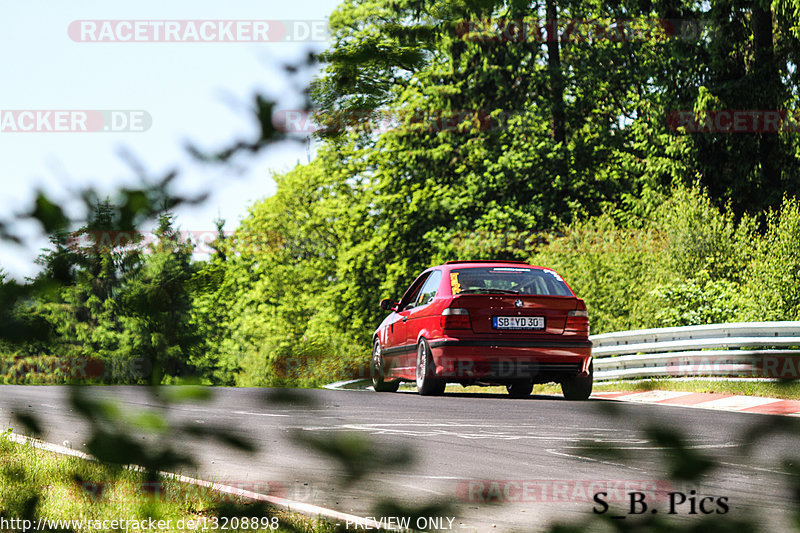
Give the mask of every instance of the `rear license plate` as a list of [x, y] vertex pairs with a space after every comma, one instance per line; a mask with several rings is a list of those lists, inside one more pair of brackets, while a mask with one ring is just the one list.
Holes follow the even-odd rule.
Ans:
[[515, 316], [496, 316], [492, 318], [492, 328], [497, 329], [535, 330], [545, 329], [545, 317]]

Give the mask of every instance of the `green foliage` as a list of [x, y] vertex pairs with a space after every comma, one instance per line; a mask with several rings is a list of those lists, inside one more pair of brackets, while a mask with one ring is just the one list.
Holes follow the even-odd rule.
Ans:
[[683, 282], [677, 282], [669, 286], [662, 286], [655, 288], [651, 294], [654, 305], [653, 309], [654, 315], [653, 320], [655, 327], [668, 327], [688, 325], [717, 324], [732, 321], [737, 317], [740, 286], [736, 283], [726, 279], [720, 279], [712, 280], [707, 271], [699, 271], [696, 278], [691, 278]]
[[[53, 383], [93, 381], [137, 383], [159, 383], [167, 376], [180, 376], [194, 373], [192, 361], [202, 340], [190, 325], [192, 305], [189, 283], [194, 271], [191, 261], [192, 246], [182, 240], [174, 228], [171, 215], [161, 215], [152, 243], [142, 246], [139, 232], [119, 228], [120, 210], [106, 201], [94, 205], [92, 219], [77, 232], [53, 234], [51, 248], [44, 251], [38, 261], [44, 268], [31, 285], [35, 291], [33, 297], [18, 301], [11, 312], [31, 328], [38, 325], [47, 335], [41, 335], [39, 340], [29, 339], [3, 355], [5, 381], [12, 383]], [[10, 292], [15, 285], [9, 284], [5, 289]]]
[[654, 289], [659, 279], [653, 277], [652, 270], [663, 250], [663, 236], [649, 228], [637, 229], [628, 229], [621, 227], [609, 216], [601, 216], [583, 223], [575, 223], [565, 229], [563, 236], [553, 238], [547, 245], [540, 247], [532, 257], [530, 262], [556, 269], [568, 282], [576, 293], [585, 300], [590, 314], [593, 333], [634, 329], [646, 319], [650, 312], [646, 300], [648, 292]]
[[796, 199], [786, 199], [781, 209], [768, 215], [766, 235], [759, 237], [757, 220], [751, 217], [736, 218], [730, 211], [717, 209], [700, 189], [678, 188], [646, 217], [622, 224], [607, 214], [574, 224], [564, 229], [564, 234], [537, 249], [531, 261], [557, 268], [587, 302], [592, 318], [594, 333], [653, 327], [663, 327], [740, 321], [795, 320], [800, 316], [800, 262], [797, 244], [800, 240], [800, 216]]
[[758, 244], [755, 220], [746, 217], [737, 220], [731, 212], [718, 210], [700, 189], [677, 188], [646, 216], [622, 223], [610, 215], [604, 215], [571, 225], [559, 236], [537, 249], [531, 261], [557, 269], [588, 304], [594, 333], [632, 329], [718, 323], [738, 320], [743, 300], [741, 293], [748, 271], [758, 264]]
[[768, 228], [764, 237], [755, 243], [754, 260], [747, 266], [742, 297], [744, 308], [741, 315], [744, 320], [800, 320], [800, 205], [797, 199], [786, 198], [780, 211], [773, 211], [767, 217]]
[[130, 343], [122, 347], [128, 360], [141, 360], [150, 370], [150, 382], [159, 385], [165, 375], [180, 376], [194, 373], [190, 367], [192, 351], [203, 341], [191, 327], [191, 296], [188, 290], [188, 283], [192, 276], [193, 268], [190, 263], [193, 246], [183, 240], [173, 227], [171, 215], [162, 215], [154, 235], [155, 239], [148, 247], [148, 258], [127, 280], [117, 299], [118, 313]]
[[195, 291], [194, 322], [211, 335], [206, 345], [205, 361], [215, 361], [210, 377], [217, 382], [250, 386], [318, 385], [329, 381], [332, 376], [351, 373], [366, 357], [350, 335], [360, 327], [344, 320], [337, 304], [341, 299], [336, 260], [347, 230], [343, 225], [350, 223], [348, 215], [357, 191], [338, 183], [317, 164], [299, 167], [282, 176], [276, 176], [278, 190], [276, 195], [252, 207], [250, 215], [225, 246], [225, 260], [217, 257], [202, 265], [194, 279]]

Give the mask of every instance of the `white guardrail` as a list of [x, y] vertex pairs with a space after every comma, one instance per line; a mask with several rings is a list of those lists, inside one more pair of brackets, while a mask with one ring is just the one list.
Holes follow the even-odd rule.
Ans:
[[600, 334], [589, 337], [593, 343], [594, 377], [595, 381], [624, 379], [714, 376], [758, 378], [800, 379], [800, 321], [734, 323], [651, 329]]

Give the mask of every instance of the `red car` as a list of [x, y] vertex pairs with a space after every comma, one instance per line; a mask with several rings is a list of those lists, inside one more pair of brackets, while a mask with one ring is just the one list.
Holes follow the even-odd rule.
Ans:
[[447, 382], [484, 385], [504, 385], [513, 397], [529, 396], [535, 383], [560, 382], [564, 396], [571, 400], [586, 400], [592, 392], [593, 375], [588, 315], [584, 301], [578, 298], [564, 280], [553, 270], [513, 261], [452, 261], [425, 270], [408, 288], [400, 301], [382, 300], [380, 306], [391, 313], [374, 332], [371, 368], [374, 390], [381, 392], [395, 392], [402, 381], [415, 381], [420, 395], [442, 395]]

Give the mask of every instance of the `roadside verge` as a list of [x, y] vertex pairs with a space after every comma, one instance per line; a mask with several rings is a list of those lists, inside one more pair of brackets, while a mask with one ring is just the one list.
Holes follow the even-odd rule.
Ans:
[[[391, 531], [398, 529], [391, 524], [380, 523], [370, 518], [361, 517], [314, 505], [266, 494], [251, 491], [219, 483], [168, 472], [159, 472], [163, 477], [178, 482], [197, 486], [224, 494], [255, 501], [263, 502], [285, 511], [331, 522], [334, 527], [339, 527], [345, 524], [357, 524], [359, 528], [372, 530]], [[72, 448], [13, 433], [8, 433], [4, 436], [10, 441], [56, 454], [70, 456], [88, 461], [95, 461], [92, 456]], [[130, 467], [134, 469], [139, 467]]]

